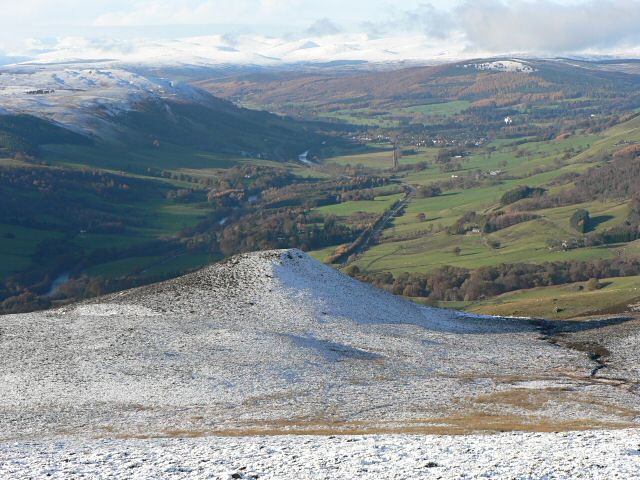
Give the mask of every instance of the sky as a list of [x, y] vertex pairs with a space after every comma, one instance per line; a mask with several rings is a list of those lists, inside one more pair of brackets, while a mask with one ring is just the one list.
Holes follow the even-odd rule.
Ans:
[[472, 56], [476, 52], [503, 54], [514, 52], [544, 55], [559, 55], [584, 53], [608, 55], [629, 55], [640, 51], [640, 0], [433, 0], [427, 1], [389, 0], [55, 0], [0, 0], [0, 55], [36, 57], [42, 53], [70, 47], [70, 43], [92, 46], [94, 52], [100, 47], [107, 52], [112, 45], [128, 40], [129, 48], [135, 48], [135, 42], [164, 41], [205, 35], [256, 35], [289, 41], [304, 38], [325, 39], [325, 43], [343, 41], [340, 36], [355, 35], [371, 40], [384, 38], [399, 39], [408, 36], [424, 38], [424, 45], [437, 45], [439, 49], [455, 45], [455, 51]]

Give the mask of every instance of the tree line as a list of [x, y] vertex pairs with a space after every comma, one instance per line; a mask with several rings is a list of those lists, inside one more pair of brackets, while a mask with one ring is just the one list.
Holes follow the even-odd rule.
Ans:
[[571, 261], [536, 264], [506, 264], [484, 267], [472, 270], [449, 266], [443, 266], [427, 274], [417, 273], [402, 273], [396, 276], [389, 272], [381, 272], [369, 273], [361, 271], [356, 265], [350, 265], [345, 272], [352, 277], [388, 291], [397, 295], [427, 298], [432, 302], [443, 301], [476, 301], [518, 290], [557, 285], [614, 277], [623, 277], [640, 275], [640, 258], [617, 258], [608, 260], [600, 260], [593, 262]]

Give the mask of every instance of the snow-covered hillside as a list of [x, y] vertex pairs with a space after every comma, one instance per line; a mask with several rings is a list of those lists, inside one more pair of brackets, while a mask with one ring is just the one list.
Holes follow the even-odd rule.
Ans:
[[[40, 439], [61, 436], [205, 435], [218, 433], [410, 430], [421, 432], [465, 432], [474, 430], [523, 427], [567, 429], [577, 426], [634, 425], [634, 416], [626, 414], [638, 403], [634, 392], [614, 382], [592, 377], [594, 362], [579, 349], [563, 348], [543, 338], [538, 326], [527, 321], [463, 316], [449, 311], [421, 307], [358, 282], [319, 263], [298, 250], [244, 254], [181, 278], [116, 294], [52, 311], [3, 317], [0, 329], [0, 439]], [[637, 356], [637, 350], [625, 347], [628, 358]], [[611, 374], [633, 376], [632, 370]]]
[[464, 64], [462, 68], [470, 68], [483, 71], [514, 72], [531, 73], [536, 72], [535, 68], [526, 62], [519, 60], [500, 60], [496, 61]]
[[132, 108], [136, 103], [146, 100], [176, 99], [197, 102], [206, 102], [207, 96], [197, 90], [186, 85], [176, 85], [169, 81], [161, 79], [150, 79], [120, 68], [96, 67], [26, 66], [0, 69], [0, 108], [4, 113], [27, 114], [50, 120], [77, 132], [105, 135], [112, 131], [113, 127], [109, 122], [111, 117]]

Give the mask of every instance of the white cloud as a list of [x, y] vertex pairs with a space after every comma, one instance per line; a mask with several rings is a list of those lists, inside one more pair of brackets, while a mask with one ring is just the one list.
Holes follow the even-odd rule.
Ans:
[[37, 59], [54, 61], [72, 59], [117, 59], [133, 55], [144, 45], [142, 42], [134, 40], [102, 39], [95, 39], [84, 37], [67, 36], [62, 38], [41, 40], [39, 39], [28, 39], [26, 43], [28, 48], [26, 52]]
[[[419, 2], [412, 0], [387, 0], [224, 0], [59, 0], [55, 2], [40, 0], [3, 1], [0, 23], [0, 44], [7, 55], [38, 54], [57, 49], [79, 53], [83, 47], [96, 54], [102, 47], [106, 51], [126, 51], [148, 45], [148, 41], [167, 41], [197, 36], [232, 34], [220, 40], [220, 46], [237, 47], [237, 35], [254, 34], [272, 38], [277, 43], [284, 44], [311, 37], [328, 52], [341, 48], [339, 36], [368, 34], [369, 41], [421, 36], [426, 55], [433, 48], [443, 52], [464, 51], [468, 55], [522, 53], [549, 54], [638, 52], [640, 47], [640, 0], [430, 0]], [[25, 45], [28, 38], [38, 39], [35, 45]], [[73, 45], [64, 43], [73, 36]]]
[[229, 0], [138, 0], [129, 5], [109, 11], [98, 16], [93, 23], [98, 26], [125, 26], [182, 24], [186, 25], [211, 24], [230, 24], [263, 21], [268, 22], [272, 17], [290, 9], [301, 5], [301, 0], [247, 0], [243, 1]]
[[590, 0], [575, 4], [565, 4], [555, 0], [521, 1], [514, 1], [507, 4], [498, 0], [468, 0], [455, 11], [460, 27], [464, 32], [469, 42], [475, 47], [498, 51], [565, 52], [573, 52], [595, 48], [605, 49], [625, 45], [640, 43], [640, 0]]
[[260, 5], [262, 10], [269, 13], [280, 12], [292, 8], [299, 7], [303, 6], [302, 0], [261, 0]]
[[456, 25], [452, 13], [446, 10], [436, 7], [432, 2], [427, 3], [420, 3], [417, 7], [407, 10], [391, 9], [388, 14], [388, 18], [383, 21], [373, 22], [363, 22], [362, 27], [369, 33], [376, 36], [396, 34], [400, 32], [418, 32], [432, 38], [443, 39], [447, 38], [452, 32]]
[[343, 32], [343, 29], [328, 18], [323, 18], [314, 22], [306, 31], [306, 33], [312, 36], [319, 37], [339, 34], [339, 33]]
[[128, 26], [174, 24], [196, 24], [221, 22], [229, 18], [240, 16], [245, 11], [240, 2], [221, 2], [213, 0], [197, 1], [198, 2], [181, 0], [171, 1], [144, 0], [135, 2], [130, 6], [121, 9], [108, 12], [98, 16], [93, 23], [98, 26]]
[[515, 51], [537, 53], [568, 53], [589, 50], [608, 50], [623, 46], [640, 46], [640, 0], [586, 0], [570, 3], [565, 0], [465, 0], [453, 10], [438, 8], [432, 3], [421, 3], [415, 8], [402, 11], [391, 10], [388, 20], [363, 25], [373, 35], [391, 35], [399, 31], [421, 32], [429, 38], [444, 39], [462, 35], [470, 49], [502, 53]]

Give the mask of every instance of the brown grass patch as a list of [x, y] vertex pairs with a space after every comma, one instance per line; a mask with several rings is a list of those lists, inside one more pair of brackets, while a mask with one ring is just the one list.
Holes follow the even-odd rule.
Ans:
[[507, 405], [528, 410], [540, 410], [550, 401], [563, 401], [568, 400], [566, 393], [572, 391], [568, 388], [560, 387], [551, 387], [542, 390], [534, 389], [517, 388], [512, 390], [501, 391], [476, 397], [476, 402], [494, 405]]
[[364, 422], [309, 422], [297, 423], [286, 420], [272, 422], [261, 426], [245, 427], [233, 429], [190, 430], [184, 429], [170, 429], [154, 434], [119, 434], [114, 438], [125, 439], [173, 438], [240, 437], [263, 436], [286, 436], [290, 435], [317, 436], [369, 435], [386, 434], [435, 435], [463, 435], [483, 433], [516, 432], [553, 432], [580, 431], [600, 429], [615, 429], [638, 428], [637, 424], [630, 421], [608, 422], [589, 419], [581, 419], [566, 421], [556, 421], [546, 418], [511, 415], [498, 415], [485, 413], [465, 415], [410, 421], [392, 425], [376, 425]]

